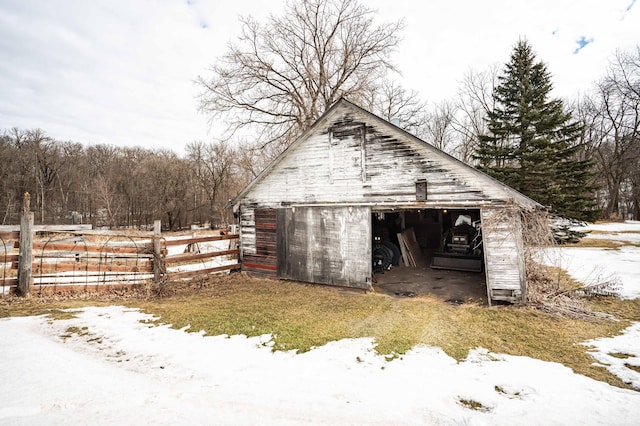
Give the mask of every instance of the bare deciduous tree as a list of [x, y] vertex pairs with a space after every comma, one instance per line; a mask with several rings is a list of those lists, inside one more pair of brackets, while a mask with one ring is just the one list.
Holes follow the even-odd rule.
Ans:
[[487, 133], [486, 117], [488, 112], [494, 108], [494, 102], [492, 94], [497, 82], [499, 71], [498, 65], [494, 65], [483, 71], [469, 70], [463, 79], [456, 98], [454, 102], [456, 110], [451, 126], [456, 134], [457, 144], [455, 151], [456, 156], [463, 161], [470, 164], [480, 135]]
[[188, 159], [190, 160], [192, 169], [200, 189], [205, 195], [208, 206], [209, 219], [216, 223], [224, 221], [226, 214], [224, 208], [228, 200], [220, 197], [224, 190], [224, 186], [230, 181], [230, 174], [234, 165], [235, 159], [235, 154], [233, 149], [226, 143], [221, 141], [206, 143], [198, 140], [188, 144], [186, 148]]
[[246, 141], [238, 142], [236, 163], [239, 171], [239, 177], [244, 182], [239, 186], [241, 188], [248, 184], [253, 179], [263, 170], [267, 163], [267, 158], [272, 157], [272, 156], [264, 154], [261, 149], [254, 144]]
[[241, 17], [242, 32], [235, 43], [230, 43], [228, 52], [217, 60], [210, 70], [211, 76], [197, 78], [202, 90], [199, 99], [199, 110], [214, 119], [224, 118], [228, 126], [228, 137], [242, 129], [255, 131], [262, 145], [276, 141], [285, 147], [307, 128], [331, 105], [342, 96], [360, 103], [378, 80], [382, 79], [393, 66], [390, 61], [390, 54], [399, 42], [398, 34], [403, 26], [402, 22], [375, 24], [374, 11], [353, 0], [289, 0], [282, 16], [270, 16], [263, 25], [250, 17]]
[[52, 138], [48, 137], [40, 128], [32, 131], [27, 132], [30, 143], [35, 156], [37, 166], [35, 176], [38, 190], [36, 194], [38, 203], [40, 210], [40, 219], [41, 223], [45, 223], [45, 214], [47, 214], [49, 194], [53, 191], [59, 167], [60, 159], [59, 148]]
[[629, 216], [640, 220], [640, 192], [638, 174], [638, 166], [640, 162], [640, 45], [633, 52], [618, 51], [610, 64], [607, 75], [597, 83], [595, 97], [583, 100], [583, 111], [588, 120], [592, 141], [592, 149], [598, 161], [599, 177], [606, 191], [603, 205], [605, 217]]
[[452, 102], [445, 100], [434, 105], [427, 124], [427, 141], [439, 149], [448, 153], [452, 153], [454, 148], [453, 143], [453, 124], [456, 111], [455, 105]]
[[97, 215], [100, 221], [99, 224], [113, 227], [117, 227], [121, 206], [117, 200], [117, 195], [111, 190], [109, 181], [105, 175], [97, 175], [93, 181], [93, 191], [95, 194], [97, 200], [100, 204], [102, 206]]
[[186, 215], [191, 184], [191, 170], [186, 161], [178, 158], [175, 153], [168, 151], [158, 151], [147, 155], [142, 159], [138, 178], [147, 185], [145, 189], [148, 193], [149, 203], [145, 206], [148, 210], [153, 211], [154, 219], [160, 218], [166, 224], [169, 229], [174, 230], [185, 225], [187, 220]]
[[395, 124], [412, 134], [419, 137], [427, 137], [426, 133], [429, 121], [426, 102], [422, 100], [416, 91], [406, 89], [396, 82], [384, 79], [381, 83], [372, 85], [366, 104], [368, 109], [378, 115], [382, 118]]

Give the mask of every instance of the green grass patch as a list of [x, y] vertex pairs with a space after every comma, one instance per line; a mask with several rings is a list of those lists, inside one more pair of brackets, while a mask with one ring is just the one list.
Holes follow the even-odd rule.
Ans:
[[628, 387], [605, 369], [591, 365], [595, 362], [581, 342], [599, 337], [607, 337], [619, 334], [629, 323], [623, 314], [632, 308], [623, 307], [627, 302], [609, 298], [601, 298], [598, 306], [605, 312], [610, 307], [621, 320], [584, 321], [547, 315], [533, 309], [507, 306], [490, 308], [473, 304], [451, 305], [434, 297], [394, 298], [383, 294], [354, 292], [330, 287], [278, 281], [244, 279], [237, 275], [198, 291], [154, 301], [128, 303], [160, 318], [160, 322], [179, 328], [189, 325], [191, 331], [204, 330], [208, 335], [239, 334], [254, 336], [268, 333], [274, 335], [274, 349], [304, 351], [343, 338], [371, 337], [375, 339], [377, 352], [393, 358], [420, 344], [439, 347], [457, 360], [463, 360], [472, 348], [483, 347], [493, 352], [532, 357], [546, 361], [562, 363], [578, 373], [619, 386]]
[[[530, 308], [505, 306], [491, 308], [474, 304], [452, 305], [433, 297], [396, 298], [378, 293], [367, 293], [325, 286], [278, 281], [248, 279], [238, 273], [214, 278], [199, 288], [186, 288], [164, 298], [119, 300], [115, 304], [136, 308], [160, 318], [158, 322], [169, 324], [178, 329], [188, 326], [193, 333], [202, 330], [208, 335], [237, 335], [255, 336], [266, 334], [273, 335], [274, 350], [295, 350], [303, 352], [339, 339], [365, 337], [374, 339], [377, 352], [392, 360], [419, 344], [439, 347], [457, 360], [463, 360], [471, 349], [483, 347], [492, 352], [524, 356], [564, 364], [578, 373], [621, 387], [628, 387], [604, 368], [593, 366], [594, 360], [581, 342], [597, 338], [617, 335], [633, 321], [640, 321], [640, 301], [624, 301], [613, 298], [598, 298], [587, 302], [596, 309], [616, 316], [618, 320], [585, 321], [552, 316]], [[1, 305], [0, 316], [28, 315], [50, 313], [60, 309], [105, 304], [105, 301], [73, 300], [48, 304], [24, 301], [19, 303]]]
[[111, 303], [96, 298], [90, 299], [85, 298], [81, 299], [51, 300], [43, 297], [21, 298], [12, 296], [10, 297], [0, 297], [0, 318], [23, 316], [28, 316], [47, 315], [53, 319], [60, 320], [75, 318], [76, 313], [70, 310], [91, 306], [107, 306]]

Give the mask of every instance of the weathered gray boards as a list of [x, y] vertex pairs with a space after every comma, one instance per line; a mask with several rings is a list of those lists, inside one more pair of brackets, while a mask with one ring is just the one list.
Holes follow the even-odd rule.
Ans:
[[519, 211], [539, 208], [538, 203], [348, 101], [341, 99], [237, 196], [231, 203], [239, 218], [243, 270], [251, 274], [277, 278], [369, 289], [372, 281], [372, 249], [375, 237], [392, 238], [404, 228], [413, 227], [425, 253], [437, 247], [452, 212], [463, 212], [482, 222], [485, 242], [484, 259], [489, 303], [498, 300], [517, 302], [525, 298], [526, 288]]

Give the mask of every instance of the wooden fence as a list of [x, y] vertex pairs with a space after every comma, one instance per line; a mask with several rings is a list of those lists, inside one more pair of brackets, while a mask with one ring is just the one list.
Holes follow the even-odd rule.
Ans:
[[239, 269], [238, 256], [238, 235], [206, 235], [176, 236], [160, 233], [160, 223], [156, 220], [154, 232], [130, 234], [113, 232], [80, 230], [48, 230], [44, 227], [34, 232], [32, 220], [26, 220], [19, 231], [0, 231], [0, 294], [15, 292], [21, 295], [27, 295], [33, 290], [41, 291], [96, 290], [122, 285], [134, 285], [152, 282], [157, 283], [185, 279], [217, 272]]

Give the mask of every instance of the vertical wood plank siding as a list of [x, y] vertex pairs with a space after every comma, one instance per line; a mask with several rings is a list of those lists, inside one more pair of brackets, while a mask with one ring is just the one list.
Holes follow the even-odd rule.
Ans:
[[526, 295], [525, 288], [525, 273], [521, 224], [519, 212], [516, 208], [490, 208], [484, 207], [481, 212], [486, 275], [488, 297], [490, 301], [504, 301], [515, 303], [523, 301]]
[[[253, 224], [254, 237], [253, 244], [249, 245], [250, 249], [244, 251], [242, 265], [242, 270], [248, 272], [252, 275], [275, 279], [277, 276], [277, 254], [278, 250], [277, 243], [277, 210], [273, 209], [257, 209], [252, 211], [254, 219]], [[246, 244], [242, 245], [246, 248]]]
[[371, 265], [371, 212], [370, 208], [328, 207], [305, 207], [307, 208], [278, 209], [279, 249], [279, 277], [293, 280], [366, 289], [370, 289]]

